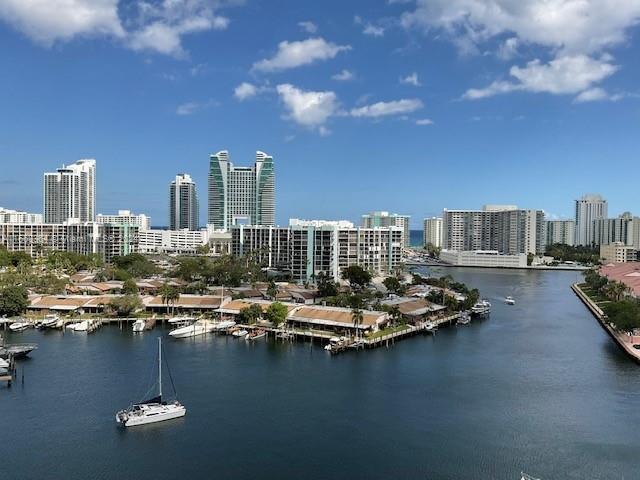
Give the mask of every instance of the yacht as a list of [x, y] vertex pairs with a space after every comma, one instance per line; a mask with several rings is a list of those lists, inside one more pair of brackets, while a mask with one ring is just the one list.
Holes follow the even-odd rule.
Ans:
[[171, 331], [169, 335], [174, 338], [185, 338], [194, 337], [202, 335], [213, 332], [215, 326], [210, 322], [206, 320], [198, 320], [193, 323], [185, 326], [180, 327]]
[[471, 320], [471, 319], [470, 315], [466, 312], [462, 312], [458, 318], [457, 320], [457, 324], [460, 325], [466, 325], [470, 324]]
[[224, 320], [226, 321], [221, 321], [213, 325], [214, 330], [219, 331], [227, 330], [227, 329], [232, 327], [236, 325], [236, 322], [231, 320]]
[[244, 329], [239, 329], [232, 332], [232, 335], [237, 338], [241, 338], [247, 335], [248, 335], [248, 331]]
[[471, 309], [472, 314], [483, 315], [490, 313], [491, 307], [491, 303], [485, 299], [482, 299], [475, 303]]
[[67, 328], [73, 331], [82, 332], [87, 332], [89, 328], [89, 322], [86, 320], [79, 322], [68, 325]]
[[134, 332], [142, 332], [145, 330], [146, 322], [142, 319], [138, 319], [133, 323], [132, 330]]
[[158, 394], [157, 396], [133, 405], [127, 409], [119, 411], [116, 415], [116, 421], [124, 427], [130, 427], [159, 422], [183, 417], [186, 413], [186, 409], [181, 403], [176, 400], [171, 403], [163, 402], [162, 397], [162, 347], [161, 338], [158, 338]]
[[184, 326], [189, 325], [194, 323], [197, 319], [193, 317], [183, 316], [179, 316], [177, 317], [173, 317], [168, 320], [168, 323], [172, 325], [180, 326]]
[[31, 326], [31, 323], [24, 320], [20, 320], [13, 323], [9, 326], [9, 329], [14, 332], [21, 332], [25, 330]]
[[60, 321], [60, 317], [58, 315], [52, 314], [48, 314], [50, 315], [45, 315], [43, 319], [40, 323], [41, 328], [47, 329], [50, 328], [58, 328], [58, 325]]
[[505, 301], [506, 304], [511, 305], [515, 305], [515, 299], [511, 296], [507, 296], [504, 301]]

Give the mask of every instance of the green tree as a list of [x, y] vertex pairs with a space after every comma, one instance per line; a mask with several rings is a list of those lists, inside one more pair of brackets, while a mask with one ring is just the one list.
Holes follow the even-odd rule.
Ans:
[[338, 295], [338, 288], [335, 282], [324, 272], [320, 272], [316, 278], [316, 283], [318, 292], [318, 296], [322, 298], [329, 297], [333, 297]]
[[127, 317], [143, 307], [143, 304], [138, 294], [128, 294], [112, 298], [109, 304], [109, 308], [113, 313], [119, 317]]
[[275, 281], [271, 280], [268, 287], [266, 291], [267, 297], [272, 300], [275, 301], [279, 292], [278, 286], [276, 285]]
[[131, 279], [127, 279], [126, 281], [125, 279], [122, 289], [122, 293], [125, 294], [133, 295], [134, 294], [138, 294], [138, 288], [136, 283], [135, 280]]
[[286, 306], [279, 302], [273, 302], [267, 309], [265, 313], [265, 317], [276, 329], [281, 324], [285, 322], [288, 314], [288, 311]]
[[406, 286], [402, 283], [401, 283], [399, 279], [395, 277], [387, 277], [383, 282], [384, 286], [388, 291], [397, 295], [403, 295], [406, 291]]
[[343, 269], [341, 275], [342, 279], [348, 281], [352, 288], [359, 289], [364, 289], [371, 281], [372, 277], [370, 273], [359, 265], [352, 265]]
[[180, 293], [178, 289], [173, 286], [170, 286], [167, 282], [160, 287], [159, 291], [163, 304], [167, 306], [167, 313], [169, 312], [169, 308], [171, 305], [172, 311], [175, 309], [175, 303], [180, 299]]
[[249, 325], [254, 324], [262, 317], [263, 311], [260, 305], [256, 304], [251, 304], [251, 305], [240, 310], [239, 317], [240, 322], [244, 323]]
[[118, 256], [113, 258], [113, 263], [117, 270], [121, 270], [127, 272], [128, 275], [134, 278], [144, 278], [155, 274], [159, 271], [154, 264], [149, 259], [143, 255], [138, 253], [134, 253], [124, 256]]
[[29, 305], [27, 289], [22, 286], [7, 286], [0, 291], [0, 316], [15, 316], [24, 312]]
[[389, 317], [391, 318], [393, 326], [394, 325], [396, 325], [402, 320], [403, 316], [400, 310], [398, 305], [392, 305], [389, 309]]

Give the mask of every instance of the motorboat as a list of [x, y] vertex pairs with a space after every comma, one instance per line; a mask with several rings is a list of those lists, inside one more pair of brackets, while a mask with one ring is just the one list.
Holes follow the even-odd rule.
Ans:
[[0, 358], [0, 368], [9, 368], [9, 361], [2, 358]]
[[135, 332], [142, 332], [145, 330], [146, 322], [142, 319], [138, 319], [133, 323], [132, 327], [132, 331]]
[[482, 299], [477, 302], [472, 306], [471, 310], [472, 314], [481, 315], [485, 315], [489, 313], [490, 313], [491, 307], [492, 306], [490, 302], [485, 299]]
[[58, 315], [52, 314], [48, 314], [50, 315], [46, 315], [40, 323], [40, 327], [44, 329], [60, 328], [58, 326], [58, 325], [60, 321], [60, 317]]
[[65, 328], [78, 332], [87, 332], [89, 329], [89, 320], [85, 320], [80, 322], [70, 324]]
[[511, 296], [507, 296], [504, 301], [508, 305], [515, 305], [515, 299]]
[[188, 325], [177, 328], [171, 331], [169, 335], [174, 338], [187, 338], [194, 337], [210, 333], [214, 331], [214, 325], [210, 322], [206, 320], [198, 320], [193, 323]]
[[8, 356], [13, 356], [15, 360], [27, 357], [33, 350], [38, 349], [37, 344], [10, 344], [2, 346], [0, 350], [4, 349], [5, 354]]
[[534, 477], [523, 472], [521, 472], [521, 480], [541, 480], [539, 479]]
[[[186, 416], [186, 409], [178, 400], [168, 403], [163, 401], [162, 382], [162, 347], [161, 338], [158, 338], [158, 395], [154, 397], [132, 405], [128, 408], [117, 412], [115, 417], [117, 422], [125, 427], [130, 427], [143, 425], [165, 421]], [[172, 378], [171, 382], [173, 386]]]
[[8, 368], [0, 367], [0, 377], [9, 375], [9, 373]]
[[266, 330], [261, 329], [257, 329], [249, 333], [245, 336], [245, 340], [249, 341], [252, 340], [258, 340], [258, 339], [266, 337], [267, 333]]
[[466, 312], [462, 312], [459, 316], [457, 320], [457, 324], [460, 325], [467, 325], [471, 323], [471, 319], [470, 315]]
[[219, 331], [227, 330], [227, 329], [235, 326], [237, 322], [230, 320], [225, 320], [214, 324], [214, 330]]
[[237, 329], [239, 330], [234, 330], [231, 335], [237, 338], [241, 338], [247, 335], [248, 335], [248, 331], [244, 329]]
[[27, 329], [31, 326], [31, 323], [23, 320], [21, 320], [13, 323], [9, 325], [9, 329], [13, 332], [21, 332]]
[[168, 323], [172, 325], [179, 326], [184, 326], [192, 324], [197, 321], [197, 318], [193, 317], [185, 316], [180, 316], [176, 317], [173, 317], [168, 320]]
[[438, 328], [438, 327], [435, 323], [431, 322], [427, 322], [425, 325], [425, 329], [428, 331], [433, 332], [437, 330]]

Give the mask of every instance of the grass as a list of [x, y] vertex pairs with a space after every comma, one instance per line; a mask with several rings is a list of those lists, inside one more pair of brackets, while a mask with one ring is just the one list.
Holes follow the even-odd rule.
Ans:
[[406, 324], [402, 324], [395, 327], [387, 328], [378, 331], [366, 337], [369, 340], [374, 340], [383, 336], [403, 331], [408, 328]]

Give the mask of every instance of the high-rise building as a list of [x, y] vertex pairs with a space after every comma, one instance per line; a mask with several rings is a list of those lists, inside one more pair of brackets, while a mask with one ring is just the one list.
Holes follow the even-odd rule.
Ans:
[[603, 219], [607, 218], [608, 210], [607, 201], [597, 194], [587, 194], [580, 199], [575, 201], [575, 219], [576, 223], [575, 244], [581, 246], [589, 246], [593, 245], [595, 241], [594, 226], [594, 220]]
[[273, 157], [261, 151], [256, 152], [256, 161], [253, 167], [236, 167], [229, 160], [228, 151], [221, 151], [210, 156], [209, 176], [208, 223], [218, 230], [226, 231], [234, 225], [242, 224], [271, 226], [275, 224], [275, 174]]
[[68, 166], [64, 166], [55, 172], [44, 174], [44, 223], [61, 223], [69, 221], [91, 222], [95, 219], [96, 177], [96, 161], [92, 159], [82, 159]]
[[490, 206], [480, 210], [451, 210], [445, 209], [443, 215], [443, 250], [463, 251], [490, 250], [509, 255], [534, 253], [539, 254], [543, 253], [545, 248], [545, 233], [544, 212], [540, 210], [526, 210], [514, 208], [516, 206]]
[[137, 215], [128, 210], [119, 210], [116, 215], [108, 215], [98, 214], [95, 221], [100, 224], [125, 225], [137, 226], [141, 230], [150, 230], [150, 218], [144, 214], [139, 214]]
[[424, 219], [423, 240], [423, 247], [430, 245], [437, 248], [442, 248], [443, 230], [443, 219], [438, 217], [433, 217]]
[[633, 245], [633, 240], [634, 218], [628, 211], [615, 218], [602, 218], [593, 220], [593, 226], [592, 235], [589, 244], [594, 246], [607, 245], [620, 242], [625, 245]]
[[403, 244], [408, 247], [410, 244], [410, 216], [404, 215], [400, 215], [395, 213], [391, 214], [386, 211], [375, 211], [368, 214], [362, 215], [362, 219], [361, 226], [364, 228], [389, 227], [398, 227], [402, 229], [403, 233]]
[[171, 230], [180, 230], [184, 229], [191, 230], [199, 230], [199, 207], [196, 186], [189, 174], [180, 174], [170, 183], [169, 194], [169, 225]]
[[573, 246], [575, 243], [575, 220], [546, 220], [546, 245], [559, 244], [564, 244]]
[[11, 210], [0, 207], [0, 223], [21, 224], [36, 224], [43, 223], [43, 215], [39, 213], [30, 213], [22, 211]]

